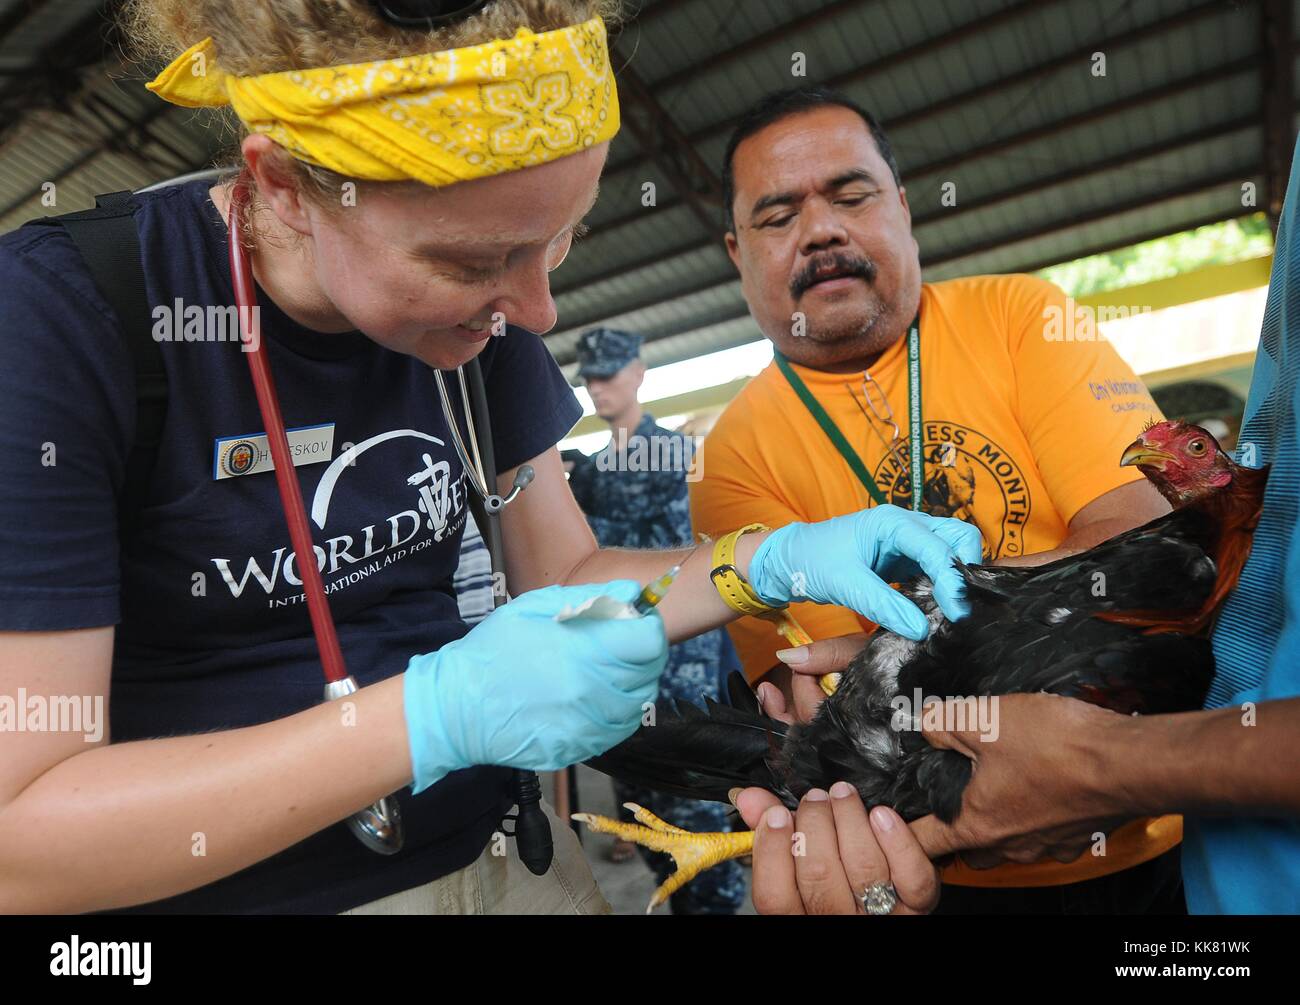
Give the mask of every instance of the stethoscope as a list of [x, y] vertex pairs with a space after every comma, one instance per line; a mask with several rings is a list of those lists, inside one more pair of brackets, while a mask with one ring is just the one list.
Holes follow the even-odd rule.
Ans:
[[523, 465], [518, 469], [512, 487], [504, 497], [490, 490], [479, 450], [479, 441], [476, 431], [464, 367], [457, 367], [456, 371], [464, 415], [473, 453], [471, 457], [462, 438], [450, 404], [450, 400], [443, 373], [437, 369], [432, 372], [438, 388], [441, 406], [455, 449], [464, 469], [466, 477], [482, 501], [488, 514], [496, 515], [519, 495], [535, 477], [534, 469], [529, 465]]
[[[290, 453], [277, 393], [260, 337], [260, 321], [251, 262], [243, 240], [242, 218], [249, 201], [249, 177], [242, 172], [234, 184], [228, 215], [228, 257], [243, 343], [274, 466], [275, 477], [294, 552], [300, 556], [314, 554], [306, 510]], [[482, 520], [477, 517], [495, 572], [501, 569], [503, 552], [498, 516], [505, 506], [514, 501], [535, 477], [532, 466], [520, 466], [512, 487], [504, 497], [492, 491], [486, 472], [495, 470], [491, 437], [478, 438], [474, 417], [476, 411], [488, 429], [486, 394], [481, 373], [474, 359], [469, 383], [463, 366], [456, 370], [470, 447], [461, 436], [443, 374], [433, 370], [442, 409], [454, 447], [477, 498], [471, 497], [471, 511], [483, 506]], [[337, 701], [359, 690], [356, 679], [347, 671], [319, 571], [314, 561], [299, 561], [300, 573], [325, 678], [324, 699]], [[553, 852], [549, 823], [540, 808], [540, 783], [534, 772], [515, 769], [512, 777], [513, 795], [520, 811], [513, 817], [520, 858], [538, 876], [548, 870]], [[392, 855], [400, 851], [405, 840], [397, 797], [388, 795], [348, 818], [347, 827], [362, 844], [379, 854]], [[494, 588], [494, 605], [501, 600]]]

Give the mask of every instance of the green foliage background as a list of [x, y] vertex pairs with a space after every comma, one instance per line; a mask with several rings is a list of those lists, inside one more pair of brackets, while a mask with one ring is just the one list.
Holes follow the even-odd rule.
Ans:
[[1073, 297], [1100, 291], [1122, 288], [1167, 278], [1202, 267], [1233, 262], [1270, 254], [1273, 249], [1273, 239], [1265, 214], [1259, 213], [1251, 216], [1209, 225], [1103, 254], [1087, 257], [1041, 270], [1036, 274], [1051, 281]]

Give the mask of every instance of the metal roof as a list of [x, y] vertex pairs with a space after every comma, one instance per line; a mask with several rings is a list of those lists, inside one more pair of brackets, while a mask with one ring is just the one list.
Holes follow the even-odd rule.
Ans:
[[[1281, 204], [1296, 125], [1295, 0], [660, 0], [643, 0], [613, 41], [625, 126], [613, 145], [589, 233], [553, 280], [560, 322], [546, 340], [562, 364], [571, 364], [576, 336], [592, 324], [613, 324], [645, 333], [647, 363], [660, 365], [759, 338], [722, 242], [718, 174], [728, 135], [737, 117], [763, 93], [796, 83], [831, 84], [873, 111], [889, 133], [908, 194], [926, 278], [1032, 269]], [[139, 185], [208, 164], [223, 141], [206, 113], [174, 108], [152, 97], [122, 64], [107, 12], [116, 4], [82, 0], [0, 0], [0, 231], [40, 214], [87, 207], [94, 193]], [[42, 184], [57, 184], [57, 207], [42, 206]], [[956, 184], [956, 206], [939, 202], [945, 181]], [[1243, 205], [1245, 183], [1256, 186], [1258, 206]], [[642, 205], [645, 183], [655, 185], [655, 206]], [[1097, 52], [1105, 55], [1105, 76], [1094, 74]]]

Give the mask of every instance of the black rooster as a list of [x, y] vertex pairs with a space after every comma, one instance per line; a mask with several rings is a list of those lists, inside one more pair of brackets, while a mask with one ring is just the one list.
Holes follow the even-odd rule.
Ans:
[[[763, 714], [749, 688], [732, 680], [732, 705], [657, 707], [655, 722], [589, 764], [628, 783], [698, 799], [725, 801], [731, 788], [751, 786], [769, 788], [793, 809], [804, 792], [843, 780], [853, 783], [867, 805], [888, 804], [909, 820], [931, 813], [950, 823], [959, 812], [971, 762], [958, 752], [930, 747], [914, 724], [916, 698], [965, 698], [1042, 691], [1073, 697], [1119, 712], [1153, 714], [1200, 708], [1214, 671], [1208, 634], [1216, 611], [1237, 581], [1259, 519], [1267, 470], [1238, 467], [1205, 429], [1179, 421], [1152, 425], [1125, 452], [1120, 464], [1137, 465], [1174, 508], [1173, 512], [1075, 555], [1036, 567], [959, 566], [971, 614], [949, 623], [933, 600], [930, 581], [922, 576], [901, 587], [930, 620], [930, 636], [920, 644], [880, 628], [846, 669], [836, 690], [806, 725], [789, 726]], [[634, 807], [640, 827], [579, 813], [578, 820], [673, 855], [680, 867], [651, 902], [659, 903], [704, 868], [749, 851], [753, 834], [689, 835]]]

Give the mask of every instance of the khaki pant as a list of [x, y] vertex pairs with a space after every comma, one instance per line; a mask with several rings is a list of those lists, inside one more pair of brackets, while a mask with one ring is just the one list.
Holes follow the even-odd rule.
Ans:
[[544, 876], [534, 876], [519, 859], [515, 839], [494, 836], [481, 856], [465, 868], [418, 887], [397, 893], [341, 913], [347, 915], [491, 915], [611, 914], [611, 907], [600, 892], [574, 832], [556, 817], [550, 806], [543, 802], [542, 808], [550, 822], [555, 849], [551, 867]]

